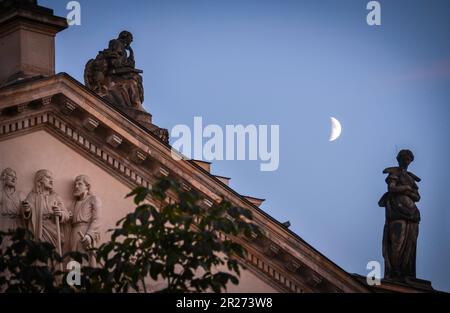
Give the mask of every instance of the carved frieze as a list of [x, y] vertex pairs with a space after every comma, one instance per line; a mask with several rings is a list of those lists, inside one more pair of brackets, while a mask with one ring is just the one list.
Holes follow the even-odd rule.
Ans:
[[[35, 174], [32, 189], [25, 198], [23, 193], [16, 190], [17, 174], [12, 168], [5, 168], [0, 175], [0, 231], [14, 230], [20, 227], [29, 229], [33, 233], [35, 240], [48, 242], [57, 248], [59, 252], [66, 251], [74, 251], [86, 253], [90, 256], [90, 265], [95, 267], [95, 258], [91, 249], [97, 246], [100, 240], [101, 212], [102, 206], [101, 199], [93, 194], [92, 187], [92, 182], [89, 176], [79, 175], [74, 179], [73, 188], [73, 202], [68, 210], [62, 199], [55, 191], [55, 180], [52, 172], [46, 169], [38, 170]], [[69, 238], [64, 238], [65, 234], [69, 234]], [[7, 244], [6, 240], [0, 248]]]

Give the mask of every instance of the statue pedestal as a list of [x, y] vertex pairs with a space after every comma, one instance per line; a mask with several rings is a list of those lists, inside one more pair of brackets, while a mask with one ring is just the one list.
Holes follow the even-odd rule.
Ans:
[[157, 136], [163, 141], [168, 144], [169, 138], [168, 130], [157, 126], [152, 123], [152, 116], [150, 113], [133, 108], [121, 108], [123, 112], [143, 126]]
[[150, 113], [140, 110], [133, 108], [128, 108], [126, 107], [121, 109], [129, 116], [135, 120], [141, 123], [148, 124], [152, 124], [152, 116]]
[[376, 289], [382, 290], [390, 292], [436, 292], [432, 286], [432, 284], [430, 281], [412, 277], [406, 277], [402, 279], [385, 279], [387, 278], [381, 280], [381, 285], [373, 287]]
[[433, 291], [431, 290], [435, 290], [432, 287], [431, 281], [421, 279], [417, 278], [407, 277], [405, 279], [405, 283], [416, 288], [428, 290]]

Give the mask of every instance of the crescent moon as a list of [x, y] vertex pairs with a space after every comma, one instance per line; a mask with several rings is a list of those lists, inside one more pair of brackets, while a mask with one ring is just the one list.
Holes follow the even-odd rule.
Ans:
[[332, 117], [330, 117], [331, 123], [331, 131], [329, 140], [330, 142], [335, 140], [338, 139], [341, 134], [342, 130], [341, 124], [340, 123], [336, 118]]

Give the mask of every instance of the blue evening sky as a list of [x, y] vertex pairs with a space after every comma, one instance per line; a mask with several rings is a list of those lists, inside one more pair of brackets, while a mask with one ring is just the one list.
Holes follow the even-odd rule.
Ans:
[[[72, 27], [57, 36], [56, 64], [58, 72], [66, 72], [82, 82], [84, 65], [124, 29], [133, 32], [137, 68], [144, 69], [145, 108], [153, 114], [156, 125], [170, 129], [177, 124], [192, 125], [194, 116], [202, 116], [204, 124], [280, 124], [280, 166], [276, 172], [260, 172], [258, 161], [214, 161], [212, 173], [232, 177], [231, 186], [239, 193], [267, 199], [261, 208], [282, 222], [290, 220], [291, 229], [336, 263], [351, 273], [367, 274], [366, 265], [372, 259], [384, 263], [380, 252], [385, 209], [377, 207], [377, 201], [386, 189], [382, 169], [396, 165], [395, 156], [399, 149], [410, 148], [417, 158], [409, 169], [424, 180], [419, 184], [422, 200], [418, 205], [422, 215], [418, 245], [417, 274], [419, 278], [431, 280], [435, 288], [450, 291], [450, 122], [450, 0], [382, 0], [382, 26], [372, 28], [366, 24], [366, 0], [331, 1], [327, 0], [266, 1], [262, 0], [163, 0], [154, 1], [81, 0], [82, 25]], [[343, 127], [342, 137], [329, 143], [330, 116], [338, 117]], [[39, 0], [40, 4], [54, 9], [58, 15], [67, 15], [66, 0]]]

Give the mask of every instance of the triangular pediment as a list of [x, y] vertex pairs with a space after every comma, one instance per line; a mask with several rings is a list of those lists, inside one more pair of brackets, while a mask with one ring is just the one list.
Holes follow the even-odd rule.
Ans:
[[[233, 190], [221, 179], [211, 174], [197, 162], [184, 158], [177, 160], [173, 159], [171, 147], [151, 131], [134, 120], [120, 109], [106, 102], [70, 76], [63, 73], [54, 76], [24, 81], [0, 89], [0, 147], [13, 147], [33, 143], [35, 156], [42, 159], [48, 154], [48, 162], [55, 164], [60, 154], [63, 168], [65, 181], [75, 174], [75, 169], [84, 168], [92, 170], [102, 183], [103, 193], [123, 193], [137, 185], [149, 186], [159, 175], [172, 175], [188, 186], [201, 192], [206, 200], [204, 205], [209, 205], [213, 202], [225, 198], [236, 205], [250, 209], [253, 213], [255, 222], [265, 231], [265, 239], [256, 238], [252, 241], [240, 240], [248, 252], [248, 259], [242, 260], [252, 273], [272, 286], [277, 291], [300, 292], [325, 291], [330, 292], [365, 292], [369, 290], [359, 281], [332, 262], [283, 225], [264, 212], [252, 201]], [[26, 149], [21, 153], [34, 155]], [[77, 162], [78, 166], [71, 166], [71, 161]]]

